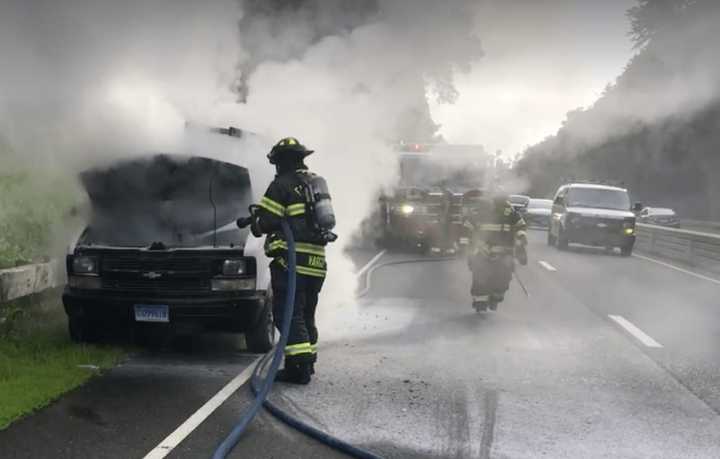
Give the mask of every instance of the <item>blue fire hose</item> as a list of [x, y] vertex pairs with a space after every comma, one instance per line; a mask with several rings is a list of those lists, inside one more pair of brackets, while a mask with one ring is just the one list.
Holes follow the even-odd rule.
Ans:
[[224, 459], [236, 445], [245, 430], [260, 410], [271, 388], [282, 360], [287, 341], [295, 303], [296, 283], [296, 257], [294, 236], [286, 220], [282, 219], [282, 227], [288, 247], [288, 284], [280, 338], [273, 353], [267, 355], [273, 355], [268, 375], [251, 406], [244, 414], [230, 433], [217, 448], [211, 458], [215, 459]]
[[[382, 459], [382, 457], [368, 451], [361, 449], [316, 428], [287, 413], [269, 400], [264, 400], [263, 405], [272, 415], [287, 425], [328, 446], [351, 457], [358, 459]], [[258, 388], [265, 384], [270, 377], [270, 373], [263, 382], [260, 375], [268, 360], [266, 355], [263, 361], [256, 366], [251, 381], [251, 389], [255, 394], [259, 394]]]
[[[288, 248], [288, 284], [281, 330], [281, 335], [274, 351], [269, 352], [255, 368], [251, 382], [251, 388], [255, 396], [253, 403], [228, 435], [217, 448], [213, 454], [212, 459], [224, 459], [233, 449], [248, 426], [263, 406], [274, 416], [291, 427], [341, 452], [358, 459], [381, 459], [381, 457], [346, 443], [305, 423], [285, 412], [267, 399], [276, 375], [283, 357], [284, 350], [286, 346], [295, 303], [296, 283], [296, 257], [294, 236], [286, 220], [281, 221]], [[270, 367], [264, 382], [260, 377], [261, 370], [265, 368], [270, 357]]]

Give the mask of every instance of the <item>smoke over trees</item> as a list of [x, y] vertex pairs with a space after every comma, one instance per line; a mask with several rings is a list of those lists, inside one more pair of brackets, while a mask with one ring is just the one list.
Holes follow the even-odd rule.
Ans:
[[720, 196], [720, 185], [715, 174], [720, 168], [720, 64], [717, 60], [717, 41], [720, 36], [720, 4], [711, 0], [642, 0], [628, 11], [630, 34], [638, 51], [614, 85], [608, 86], [602, 97], [591, 108], [571, 111], [557, 134], [526, 150], [516, 167], [519, 173], [530, 180], [532, 194], [549, 195], [565, 180], [611, 180], [622, 182], [629, 187], [635, 199], [651, 205], [675, 206], [682, 216], [702, 218], [719, 218], [720, 210], [716, 204]]
[[[252, 78], [263, 64], [291, 64], [295, 62], [308, 62], [313, 56], [321, 58], [320, 66], [333, 59], [335, 66], [333, 73], [348, 81], [347, 100], [364, 95], [382, 105], [392, 102], [396, 106], [387, 112], [389, 129], [383, 134], [387, 140], [405, 139], [422, 142], [436, 140], [439, 126], [432, 121], [426, 95], [427, 91], [441, 103], [453, 103], [459, 95], [453, 81], [455, 71], [468, 71], [472, 62], [480, 58], [482, 53], [474, 22], [478, 7], [469, 0], [454, 2], [451, 8], [430, 0], [245, 0], [241, 2], [243, 14], [238, 26], [242, 55], [238, 68], [239, 76], [234, 89], [241, 103], [253, 97]], [[354, 68], [354, 74], [347, 73]]]

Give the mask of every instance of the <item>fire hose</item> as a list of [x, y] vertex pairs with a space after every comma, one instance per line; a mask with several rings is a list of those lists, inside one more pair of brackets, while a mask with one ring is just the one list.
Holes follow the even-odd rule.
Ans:
[[[225, 439], [221, 442], [212, 455], [212, 459], [224, 459], [238, 443], [246, 429], [263, 406], [275, 417], [289, 426], [313, 438], [338, 451], [358, 459], [380, 459], [380, 456], [349, 444], [302, 421], [283, 410], [267, 399], [281, 362], [287, 341], [295, 303], [296, 283], [296, 263], [295, 242], [293, 234], [286, 220], [282, 219], [282, 228], [288, 247], [288, 285], [280, 331], [281, 335], [275, 349], [269, 352], [263, 358], [255, 367], [250, 386], [255, 398], [249, 409], [245, 411], [240, 419]], [[267, 366], [270, 361], [270, 366], [264, 381], [260, 376], [262, 370]]]

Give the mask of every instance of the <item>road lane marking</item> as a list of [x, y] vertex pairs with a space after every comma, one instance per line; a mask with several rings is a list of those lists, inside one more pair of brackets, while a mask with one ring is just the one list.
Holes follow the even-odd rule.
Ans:
[[494, 390], [489, 390], [485, 395], [485, 417], [483, 425], [483, 430], [481, 440], [480, 459], [489, 459], [493, 444], [495, 426], [496, 422], [498, 403], [498, 391]]
[[161, 459], [165, 457], [169, 454], [219, 407], [246, 382], [251, 378], [254, 368], [263, 356], [261, 356], [256, 359], [246, 368], [234, 378], [175, 430], [144, 457], [144, 459]]
[[653, 348], [662, 348], [663, 346], [622, 316], [609, 314], [608, 317], [614, 321], [637, 339], [646, 346]]
[[381, 257], [385, 255], [387, 251], [386, 250], [382, 250], [377, 254], [364, 266], [357, 272], [355, 274], [357, 278], [361, 277], [365, 272], [373, 266]]
[[720, 280], [705, 276], [695, 272], [681, 268], [676, 266], [653, 258], [647, 257], [633, 253], [634, 257], [650, 262], [658, 264], [680, 272], [702, 279], [720, 285]]
[[549, 271], [554, 272], [558, 270], [547, 262], [541, 260], [537, 262], [544, 268]]

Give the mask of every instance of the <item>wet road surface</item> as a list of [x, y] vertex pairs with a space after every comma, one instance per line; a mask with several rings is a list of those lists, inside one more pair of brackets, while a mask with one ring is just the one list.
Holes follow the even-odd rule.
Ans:
[[[641, 458], [720, 458], [720, 285], [637, 257], [626, 258], [583, 247], [564, 252], [546, 246], [543, 232], [531, 232], [530, 264], [517, 270], [531, 295], [527, 298], [516, 282], [497, 313], [475, 314], [468, 295], [469, 274], [463, 259], [383, 265], [412, 256], [387, 254], [380, 258], [367, 294], [355, 302], [322, 310], [317, 376], [309, 387], [275, 386], [271, 399], [314, 425], [385, 457], [516, 458], [636, 457]], [[141, 354], [40, 412], [0, 432], [0, 457], [143, 457], [258, 356], [241, 353], [238, 344], [226, 337], [203, 340], [191, 354]], [[262, 413], [231, 457], [323, 458], [342, 457]], [[170, 457], [207, 457], [251, 399], [243, 386], [171, 452]], [[371, 260], [373, 252], [358, 259]]]

